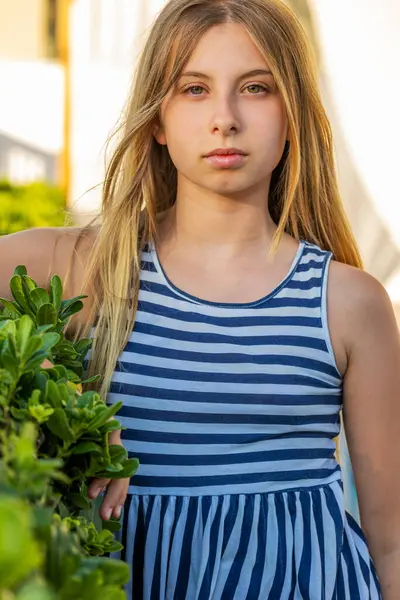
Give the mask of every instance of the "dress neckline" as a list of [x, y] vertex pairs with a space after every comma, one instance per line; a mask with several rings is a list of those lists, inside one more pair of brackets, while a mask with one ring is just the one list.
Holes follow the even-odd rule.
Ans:
[[169, 278], [160, 262], [154, 241], [149, 241], [149, 250], [154, 264], [158, 274], [162, 280], [164, 284], [178, 296], [191, 302], [202, 305], [226, 308], [251, 308], [263, 304], [276, 295], [292, 278], [301, 260], [306, 243], [301, 239], [297, 251], [287, 274], [275, 288], [266, 295], [254, 301], [241, 303], [217, 302], [204, 299], [193, 295], [176, 286]]

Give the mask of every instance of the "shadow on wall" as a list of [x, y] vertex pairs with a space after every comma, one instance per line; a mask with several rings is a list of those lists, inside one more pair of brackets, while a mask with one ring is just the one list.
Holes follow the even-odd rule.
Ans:
[[32, 145], [20, 141], [6, 134], [0, 132], [0, 179], [6, 179], [15, 183], [26, 183], [40, 180], [50, 182], [55, 184], [58, 183], [57, 175], [59, 156], [39, 150]]

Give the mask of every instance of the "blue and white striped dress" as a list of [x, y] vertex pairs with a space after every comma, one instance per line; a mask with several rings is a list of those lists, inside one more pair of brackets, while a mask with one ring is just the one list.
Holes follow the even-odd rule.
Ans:
[[108, 399], [110, 403], [123, 400], [124, 405], [118, 417], [125, 428], [122, 437], [130, 456], [139, 458], [140, 468], [132, 479], [122, 519], [122, 557], [131, 566], [132, 578], [127, 590], [130, 600], [380, 600], [379, 584], [362, 531], [345, 509], [340, 467], [335, 459], [335, 438], [339, 431], [339, 414], [342, 404], [342, 380], [335, 363], [327, 322], [326, 303], [327, 268], [332, 254], [302, 241], [288, 276], [275, 290], [257, 302], [232, 304], [203, 301], [178, 289], [167, 279], [152, 245], [143, 252], [139, 305], [134, 329], [116, 367]]

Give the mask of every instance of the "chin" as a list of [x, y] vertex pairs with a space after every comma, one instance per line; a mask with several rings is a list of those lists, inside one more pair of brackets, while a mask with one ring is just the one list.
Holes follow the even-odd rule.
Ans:
[[[247, 193], [252, 186], [251, 184], [244, 184], [240, 185], [236, 183], [230, 182], [223, 185], [219, 185], [207, 187], [205, 189], [209, 190], [209, 191], [222, 196], [234, 196], [240, 194]], [[205, 187], [204, 185], [201, 187]]]

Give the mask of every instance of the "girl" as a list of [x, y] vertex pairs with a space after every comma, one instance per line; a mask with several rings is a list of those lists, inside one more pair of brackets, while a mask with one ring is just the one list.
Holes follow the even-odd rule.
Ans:
[[[101, 512], [104, 519], [123, 510], [123, 557], [133, 569], [128, 598], [176, 600], [334, 600], [398, 599], [400, 595], [400, 457], [399, 430], [400, 346], [392, 308], [383, 287], [361, 270], [360, 258], [340, 201], [334, 168], [331, 131], [318, 93], [315, 70], [302, 28], [284, 3], [275, 0], [169, 0], [156, 20], [139, 62], [122, 138], [106, 174], [101, 222], [84, 229], [27, 231], [1, 240], [4, 287], [15, 264], [24, 262], [36, 280], [45, 281], [53, 270], [65, 276], [72, 249], [76, 257], [68, 273], [68, 296], [82, 291], [89, 296], [84, 312], [70, 325], [75, 336], [86, 335], [94, 325], [94, 341], [88, 372], [103, 374], [100, 389], [109, 402], [122, 401], [123, 444], [142, 464], [130, 482], [92, 481], [91, 496], [107, 486]], [[344, 507], [340, 468], [335, 459], [335, 444], [342, 407], [355, 475], [365, 536]]]

